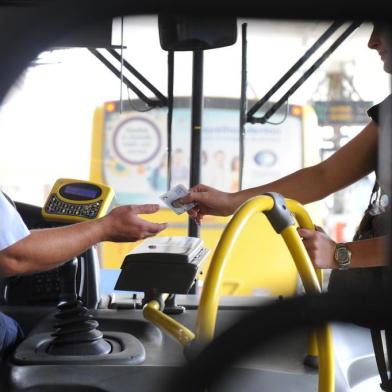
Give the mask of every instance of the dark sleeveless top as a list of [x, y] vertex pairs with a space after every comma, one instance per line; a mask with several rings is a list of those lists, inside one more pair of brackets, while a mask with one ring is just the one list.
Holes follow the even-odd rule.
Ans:
[[379, 119], [380, 111], [382, 107], [387, 107], [389, 104], [389, 108], [391, 108], [392, 102], [391, 103], [392, 98], [392, 94], [391, 94], [381, 102], [380, 103], [375, 105], [369, 109], [368, 109], [367, 113], [370, 118], [378, 124], [379, 124]]
[[[390, 111], [392, 103], [392, 93], [381, 102], [376, 105], [372, 106], [367, 112], [368, 116], [378, 125], [380, 125], [380, 120], [381, 114], [384, 110], [386, 111]], [[376, 182], [372, 197], [375, 201], [376, 197], [375, 192], [378, 191], [377, 199], [381, 200], [381, 209], [377, 212], [384, 212], [386, 207], [389, 203], [389, 198], [384, 189], [380, 181], [379, 173], [376, 167]], [[380, 127], [379, 131], [382, 132], [382, 127]]]
[[[331, 273], [328, 288], [329, 292], [342, 294], [350, 292], [365, 296], [368, 292], [381, 289], [386, 290], [389, 285], [385, 267], [373, 267], [371, 268], [354, 268], [346, 270], [341, 270], [333, 269]], [[354, 241], [368, 239], [385, 235], [388, 230], [388, 223], [386, 211], [389, 203], [389, 198], [382, 190], [377, 181], [376, 182], [370, 198], [369, 205], [360, 223], [353, 239]], [[380, 114], [387, 105], [391, 105], [391, 95], [380, 103], [370, 108], [367, 112], [370, 118], [378, 124], [380, 119]], [[376, 176], [378, 179], [378, 174], [376, 171]]]

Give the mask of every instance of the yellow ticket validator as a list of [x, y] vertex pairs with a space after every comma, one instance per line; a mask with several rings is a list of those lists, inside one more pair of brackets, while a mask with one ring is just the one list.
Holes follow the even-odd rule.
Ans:
[[105, 215], [114, 197], [114, 190], [109, 186], [104, 184], [88, 181], [64, 178], [61, 178], [56, 181], [42, 210], [42, 215], [46, 220], [71, 223], [91, 220], [99, 218]]

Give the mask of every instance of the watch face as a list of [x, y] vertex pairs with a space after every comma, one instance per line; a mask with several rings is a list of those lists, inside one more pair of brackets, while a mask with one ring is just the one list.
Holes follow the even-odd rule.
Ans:
[[334, 258], [338, 265], [340, 270], [345, 270], [349, 268], [351, 260], [351, 251], [343, 244], [337, 244], [336, 246]]
[[336, 251], [336, 259], [340, 262], [344, 263], [349, 261], [349, 256], [346, 248], [338, 248]]

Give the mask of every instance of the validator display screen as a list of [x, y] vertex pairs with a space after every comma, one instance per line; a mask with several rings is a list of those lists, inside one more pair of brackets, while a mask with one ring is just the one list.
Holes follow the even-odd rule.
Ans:
[[100, 196], [102, 192], [100, 188], [96, 186], [87, 184], [69, 184], [62, 187], [61, 192], [62, 196], [72, 199], [95, 199]]

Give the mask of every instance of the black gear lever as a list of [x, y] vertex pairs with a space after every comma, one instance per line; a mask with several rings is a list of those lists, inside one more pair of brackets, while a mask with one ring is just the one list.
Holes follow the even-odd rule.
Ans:
[[60, 288], [61, 292], [60, 297], [60, 303], [63, 302], [75, 301], [78, 299], [77, 290], [76, 280], [78, 268], [78, 261], [76, 257], [63, 265], [59, 268], [60, 282]]
[[55, 317], [58, 321], [55, 325], [56, 330], [52, 335], [54, 339], [49, 346], [47, 352], [54, 355], [99, 355], [111, 353], [112, 348], [111, 344], [103, 339], [103, 333], [97, 329], [99, 324], [92, 317], [83, 303], [78, 297], [76, 289], [76, 280], [78, 264], [77, 258], [76, 258], [64, 264], [60, 269], [60, 274], [61, 300], [58, 306], [58, 311]]

